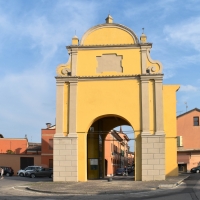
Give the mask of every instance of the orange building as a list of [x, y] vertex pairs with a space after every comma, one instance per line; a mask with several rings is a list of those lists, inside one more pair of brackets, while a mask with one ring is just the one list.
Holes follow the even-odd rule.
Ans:
[[178, 161], [179, 171], [190, 171], [190, 169], [199, 165], [200, 165], [200, 125], [199, 121], [200, 117], [200, 109], [196, 108], [189, 111], [178, 116], [177, 117], [177, 144], [178, 148], [177, 157]]
[[7, 153], [22, 154], [26, 153], [26, 151], [28, 147], [28, 142], [27, 138], [4, 138], [2, 134], [1, 133], [0, 142], [0, 153]]
[[27, 138], [4, 138], [2, 134], [0, 134], [0, 166], [5, 166], [12, 167], [14, 171], [14, 175], [16, 175], [16, 172], [20, 169], [22, 169], [30, 165], [41, 165], [41, 144], [39, 143], [29, 143]]
[[123, 168], [126, 166], [128, 166], [128, 152], [129, 148], [128, 143], [129, 139], [127, 135], [121, 132], [118, 132], [114, 130], [111, 130], [107, 135], [105, 139], [105, 145], [104, 143], [105, 149], [105, 156], [104, 154], [105, 162], [105, 175], [107, 176], [114, 175], [116, 171], [117, 168]]
[[134, 152], [130, 152], [129, 150], [128, 155], [128, 166], [133, 166], [134, 164]]
[[53, 139], [55, 132], [55, 125], [51, 126], [51, 124], [50, 123], [46, 123], [47, 127], [46, 129], [42, 129], [41, 132], [42, 141], [41, 148], [41, 162], [42, 166], [46, 167], [53, 168]]

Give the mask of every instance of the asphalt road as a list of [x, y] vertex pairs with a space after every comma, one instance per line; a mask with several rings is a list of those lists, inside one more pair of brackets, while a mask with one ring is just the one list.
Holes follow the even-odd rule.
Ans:
[[120, 199], [118, 200], [125, 199], [140, 199], [145, 200], [149, 199], [158, 200], [200, 200], [200, 174], [191, 174], [191, 176], [187, 179], [179, 186], [173, 189], [158, 190], [147, 192], [145, 192], [116, 195], [111, 194], [107, 195], [63, 195], [47, 194], [34, 192], [25, 190], [25, 187], [34, 182], [42, 182], [53, 181], [48, 178], [35, 178], [35, 179], [20, 177], [6, 177], [0, 181], [0, 200], [9, 200], [7, 199], [16, 200], [26, 200], [30, 199], [39, 200], [44, 200], [49, 199], [47, 200], [60, 199], [73, 199], [71, 200], [80, 199], [99, 199], [112, 200]]

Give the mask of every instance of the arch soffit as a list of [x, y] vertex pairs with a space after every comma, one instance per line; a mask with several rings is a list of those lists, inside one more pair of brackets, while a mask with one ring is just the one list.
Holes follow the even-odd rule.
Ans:
[[135, 44], [138, 44], [139, 42], [139, 41], [136, 35], [132, 30], [127, 27], [123, 25], [114, 23], [110, 24], [108, 23], [104, 23], [106, 24], [101, 24], [93, 27], [86, 31], [82, 37], [81, 42], [80, 40], [80, 45], [84, 45], [84, 42], [87, 37], [93, 32], [99, 29], [106, 28], [117, 28], [122, 30], [126, 32], [130, 35], [131, 35], [133, 39]]
[[88, 127], [87, 128], [88, 131], [89, 129], [92, 125], [92, 124], [100, 119], [111, 117], [114, 117], [119, 118], [125, 121], [126, 122], [133, 128], [133, 125], [125, 118], [117, 114], [104, 114], [106, 115], [102, 115], [95, 118], [90, 122]]

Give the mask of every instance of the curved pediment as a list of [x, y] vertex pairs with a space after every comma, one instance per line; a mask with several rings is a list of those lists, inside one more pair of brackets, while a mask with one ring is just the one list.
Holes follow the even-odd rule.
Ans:
[[139, 42], [137, 37], [133, 31], [125, 26], [120, 24], [112, 23], [104, 23], [106, 24], [101, 24], [93, 27], [88, 30], [83, 36], [81, 40], [80, 45], [104, 45], [123, 44], [138, 44]]

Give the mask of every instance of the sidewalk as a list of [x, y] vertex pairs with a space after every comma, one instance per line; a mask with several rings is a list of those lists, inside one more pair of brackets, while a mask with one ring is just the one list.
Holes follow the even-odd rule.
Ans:
[[112, 194], [133, 193], [145, 191], [149, 191], [158, 189], [171, 188], [175, 187], [178, 185], [185, 179], [190, 175], [188, 174], [182, 174], [176, 177], [169, 177], [164, 181], [144, 181], [146, 182], [138, 181], [134, 181], [132, 177], [113, 177], [113, 180], [109, 183], [107, 179], [95, 180], [89, 180], [86, 182], [40, 182], [34, 183], [29, 186], [25, 189], [37, 192], [47, 193], [64, 194]]

